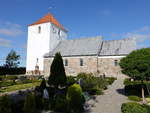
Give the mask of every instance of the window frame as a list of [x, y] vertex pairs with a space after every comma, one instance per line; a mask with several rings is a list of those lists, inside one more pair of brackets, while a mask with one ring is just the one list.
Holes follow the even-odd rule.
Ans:
[[114, 60], [114, 65], [117, 66], [118, 66], [118, 60]]
[[68, 66], [68, 59], [65, 59], [64, 61], [64, 65], [67, 66]]
[[80, 58], [80, 66], [83, 66], [84, 64], [83, 58]]

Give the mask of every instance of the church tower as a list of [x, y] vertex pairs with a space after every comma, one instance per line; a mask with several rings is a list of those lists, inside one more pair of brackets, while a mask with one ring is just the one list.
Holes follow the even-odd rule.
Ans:
[[43, 74], [43, 63], [44, 57], [43, 59], [44, 54], [49, 52], [53, 50], [58, 44], [60, 41], [65, 40], [66, 40], [67, 36], [67, 32], [61, 24], [55, 19], [51, 13], [49, 13], [42, 18], [32, 24], [28, 25], [28, 32], [27, 49], [27, 55], [26, 70], [26, 74], [29, 75], [33, 75], [35, 74], [35, 70], [39, 69], [40, 74]]

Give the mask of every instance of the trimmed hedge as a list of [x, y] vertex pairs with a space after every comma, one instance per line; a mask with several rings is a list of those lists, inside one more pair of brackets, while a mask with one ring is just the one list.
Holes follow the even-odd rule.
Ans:
[[[141, 81], [136, 80], [134, 81], [129, 81], [131, 80], [127, 78], [124, 80], [124, 84], [125, 86], [134, 85], [141, 85]], [[150, 81], [143, 81], [143, 84], [148, 85], [150, 85]]]
[[124, 81], [125, 89], [125, 94], [128, 95], [132, 95], [141, 96], [141, 93], [138, 92], [141, 92], [142, 85], [143, 85], [144, 90], [144, 94], [147, 95], [149, 95], [147, 89], [147, 85], [149, 87], [150, 86], [150, 82], [148, 81], [144, 81], [144, 84], [140, 84], [142, 83], [139, 81], [130, 81], [129, 79], [125, 79]]
[[137, 103], [131, 102], [127, 103], [122, 104], [121, 109], [123, 113], [148, 113], [148, 110], [143, 106]]
[[9, 74], [10, 75], [14, 75], [25, 74], [26, 70], [26, 68], [25, 67], [13, 68], [9, 68], [1, 66], [0, 67], [0, 75], [5, 75]]
[[133, 101], [137, 101], [138, 102], [142, 100], [140, 97], [136, 96], [128, 96], [128, 99]]

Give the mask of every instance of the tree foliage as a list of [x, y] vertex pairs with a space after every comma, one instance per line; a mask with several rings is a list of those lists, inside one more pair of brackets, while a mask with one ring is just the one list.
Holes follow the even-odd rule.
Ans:
[[52, 63], [50, 71], [50, 75], [48, 80], [48, 84], [54, 86], [56, 88], [58, 88], [58, 86], [65, 86], [67, 82], [66, 74], [65, 71], [63, 63], [62, 57], [60, 53], [56, 53], [56, 54]]
[[19, 66], [17, 65], [21, 63], [18, 61], [20, 59], [20, 55], [19, 55], [15, 52], [17, 51], [11, 50], [8, 54], [6, 58], [6, 62], [5, 67], [11, 68], [15, 68]]
[[84, 98], [82, 94], [82, 90], [80, 86], [81, 85], [79, 85], [75, 83], [75, 84], [72, 85], [68, 87], [67, 94], [67, 96], [66, 96], [69, 106], [69, 107], [71, 110], [72, 111], [74, 112], [72, 113], [81, 113], [79, 112], [83, 111]]
[[132, 52], [126, 57], [122, 59], [121, 58], [120, 65], [122, 69], [122, 72], [132, 78], [138, 80], [145, 80], [150, 77], [150, 48], [142, 48], [144, 49], [140, 49]]

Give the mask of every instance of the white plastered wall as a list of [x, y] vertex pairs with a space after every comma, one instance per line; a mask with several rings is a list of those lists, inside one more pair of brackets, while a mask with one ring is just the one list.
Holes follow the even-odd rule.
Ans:
[[[45, 23], [37, 25], [29, 26], [28, 29], [28, 37], [27, 52], [27, 69], [28, 71], [36, 69], [35, 68], [36, 63], [37, 61], [37, 57], [38, 59], [38, 63], [40, 71], [41, 70], [43, 70], [43, 55], [47, 52], [48, 52], [50, 48], [49, 45], [50, 41], [49, 43], [50, 37], [50, 24], [51, 26], [50, 21], [49, 23]], [[40, 25], [41, 29], [41, 33], [38, 33], [38, 29]]]
[[[61, 40], [65, 40], [67, 36], [67, 33], [62, 30], [49, 22], [48, 23], [44, 23], [36, 25], [29, 26], [28, 29], [28, 33], [27, 50], [27, 61], [26, 70], [27, 72], [35, 70], [36, 62], [37, 64], [37, 60], [38, 58], [38, 62], [39, 70], [41, 71], [45, 70], [43, 69], [44, 67], [44, 57], [43, 59], [44, 54], [45, 54], [53, 50]], [[38, 30], [40, 26], [41, 27], [41, 31], [39, 34]], [[53, 31], [52, 27], [55, 27], [56, 32]], [[60, 30], [60, 32], [58, 35], [58, 31]]]

